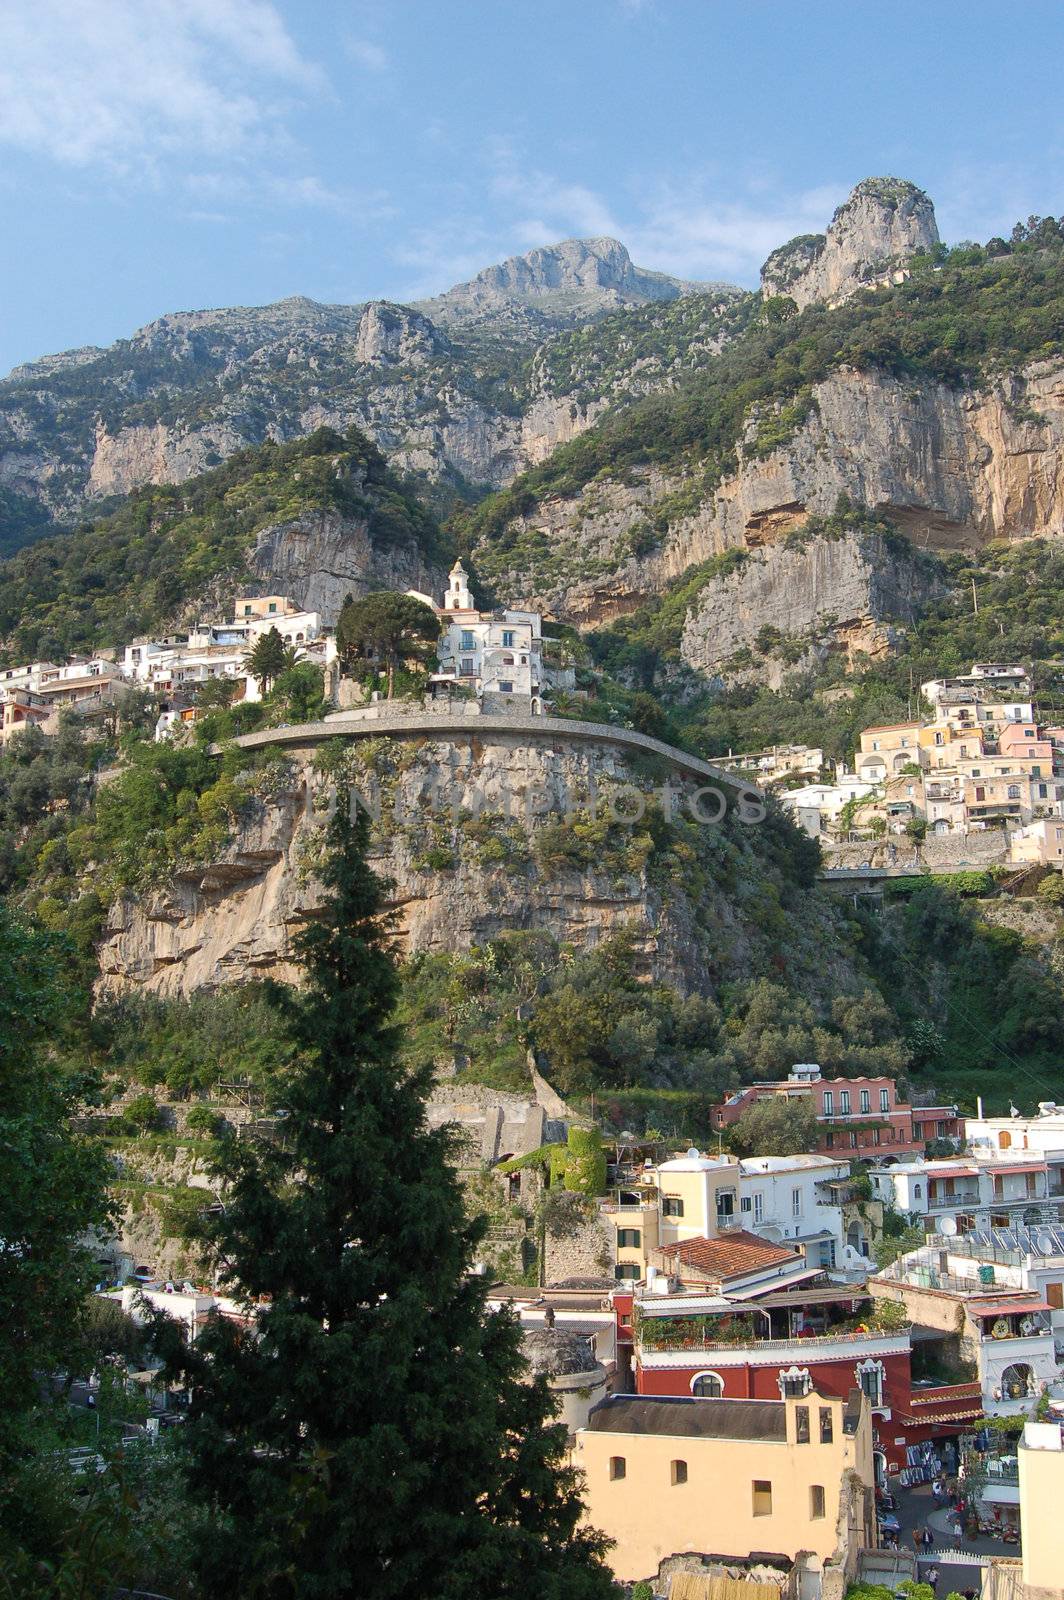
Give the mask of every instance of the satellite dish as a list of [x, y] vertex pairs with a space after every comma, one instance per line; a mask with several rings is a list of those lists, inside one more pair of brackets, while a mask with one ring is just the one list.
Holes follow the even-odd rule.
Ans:
[[1035, 1239], [1035, 1243], [1039, 1253], [1045, 1256], [1051, 1255], [1055, 1253], [1055, 1242], [1053, 1236], [1047, 1233], [1041, 1233]]
[[957, 1224], [954, 1218], [948, 1216], [941, 1219], [938, 1224], [939, 1231], [943, 1236], [952, 1237], [958, 1233]]

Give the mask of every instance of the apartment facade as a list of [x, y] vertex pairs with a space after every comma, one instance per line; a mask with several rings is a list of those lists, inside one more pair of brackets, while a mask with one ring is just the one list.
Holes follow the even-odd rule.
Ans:
[[849, 1176], [849, 1164], [820, 1156], [764, 1157], [740, 1161], [726, 1156], [707, 1157], [694, 1150], [655, 1166], [650, 1162], [621, 1181], [600, 1207], [603, 1222], [611, 1232], [617, 1280], [631, 1282], [644, 1281], [660, 1250], [689, 1240], [713, 1239], [741, 1230], [801, 1252], [809, 1267], [848, 1270], [861, 1265], [860, 1252], [848, 1258], [843, 1206], [829, 1185]]
[[768, 1551], [817, 1573], [830, 1561], [844, 1580], [853, 1575], [859, 1550], [874, 1542], [873, 1471], [869, 1407], [859, 1391], [842, 1398], [812, 1393], [798, 1400], [740, 1401], [614, 1396], [597, 1406], [575, 1438], [572, 1460], [584, 1476], [585, 1523], [606, 1533], [613, 1543], [608, 1559], [619, 1582], [656, 1580], [662, 1561], [673, 1555], [708, 1554], [745, 1564], [754, 1552]]
[[1015, 1149], [990, 1153], [978, 1148], [963, 1156], [931, 1160], [925, 1159], [870, 1170], [869, 1177], [877, 1197], [931, 1231], [945, 1231], [955, 1234], [1056, 1222], [1064, 1216], [1064, 1151], [1030, 1152]]
[[864, 1078], [824, 1079], [817, 1064], [797, 1064], [785, 1080], [747, 1085], [710, 1110], [710, 1127], [719, 1132], [733, 1126], [751, 1106], [766, 1100], [787, 1099], [811, 1101], [821, 1128], [817, 1152], [830, 1156], [859, 1156], [864, 1159], [887, 1161], [924, 1153], [928, 1142], [938, 1139], [960, 1140], [963, 1130], [956, 1106], [913, 1107], [898, 1100], [896, 1080], [885, 1076]]

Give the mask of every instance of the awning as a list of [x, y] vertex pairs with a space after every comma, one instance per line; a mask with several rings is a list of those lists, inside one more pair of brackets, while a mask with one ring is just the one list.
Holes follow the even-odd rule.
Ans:
[[[803, 1282], [822, 1276], [824, 1268], [805, 1269], [795, 1274], [769, 1281], [761, 1285], [745, 1286], [741, 1292], [743, 1300], [757, 1300]], [[851, 1295], [845, 1298], [862, 1298], [861, 1295]]]
[[974, 1317], [1004, 1317], [1012, 1315], [1024, 1315], [1037, 1312], [1045, 1312], [1052, 1309], [1046, 1301], [1037, 1296], [1028, 1296], [1009, 1300], [1005, 1299], [989, 1301], [974, 1299], [969, 1304], [969, 1311]]
[[[1003, 1178], [1012, 1174], [1039, 1174], [1047, 1171], [1047, 1164], [1045, 1160], [1039, 1162], [1014, 1163], [1010, 1162], [996, 1162], [991, 1170], [992, 1174], [995, 1178]], [[1038, 1197], [1028, 1196], [1024, 1198], [1034, 1199]]]
[[1020, 1493], [1018, 1485], [1006, 1484], [992, 1484], [988, 1482], [982, 1486], [979, 1492], [979, 1498], [985, 1503], [1005, 1505], [1020, 1505]]

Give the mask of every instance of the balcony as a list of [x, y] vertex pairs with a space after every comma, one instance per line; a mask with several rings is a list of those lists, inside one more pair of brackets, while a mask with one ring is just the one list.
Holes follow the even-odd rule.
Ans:
[[660, 1345], [646, 1339], [644, 1324], [636, 1333], [640, 1365], [649, 1370], [685, 1369], [705, 1361], [716, 1367], [738, 1367], [753, 1365], [809, 1367], [816, 1363], [843, 1360], [855, 1361], [909, 1352], [910, 1336], [908, 1328], [890, 1333], [876, 1332], [829, 1334], [781, 1339], [761, 1339], [751, 1336], [745, 1341], [717, 1341], [709, 1338], [695, 1339], [678, 1344]]
[[963, 1205], [977, 1205], [980, 1201], [980, 1194], [978, 1185], [957, 1187], [953, 1191], [929, 1194], [927, 1202], [927, 1211], [933, 1211], [952, 1208]]

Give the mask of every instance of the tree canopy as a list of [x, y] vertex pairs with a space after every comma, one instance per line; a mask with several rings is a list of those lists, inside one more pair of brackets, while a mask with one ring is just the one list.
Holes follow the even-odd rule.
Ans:
[[522, 1365], [519, 1329], [510, 1315], [486, 1312], [486, 1282], [468, 1271], [483, 1228], [465, 1217], [460, 1186], [450, 1164], [451, 1133], [427, 1128], [423, 1106], [431, 1072], [405, 1070], [392, 1013], [399, 985], [377, 884], [365, 863], [366, 824], [339, 810], [330, 825], [325, 905], [297, 943], [307, 982], [302, 993], [274, 992], [298, 1051], [279, 1091], [286, 1115], [284, 1145], [223, 1144], [217, 1171], [228, 1186], [225, 1210], [204, 1225], [231, 1290], [258, 1307], [255, 1333], [215, 1316], [191, 1349], [175, 1348], [175, 1324], [159, 1327], [172, 1366], [194, 1382], [194, 1412], [188, 1431], [190, 1493], [211, 1515], [197, 1558], [199, 1579], [209, 1593], [237, 1591], [288, 1599], [349, 1595], [366, 1600], [458, 1600], [476, 1592], [504, 1599], [534, 1591], [553, 1600], [605, 1600], [612, 1590], [599, 1536], [580, 1528], [576, 1477], [564, 1464], [565, 1430], [552, 1424], [550, 1391]]
[[425, 664], [439, 635], [439, 621], [434, 611], [423, 602], [410, 595], [387, 591], [377, 591], [357, 600], [349, 596], [343, 605], [337, 627], [337, 643], [345, 662], [350, 666], [369, 663], [386, 669], [388, 698], [392, 699], [396, 669], [407, 660]]

